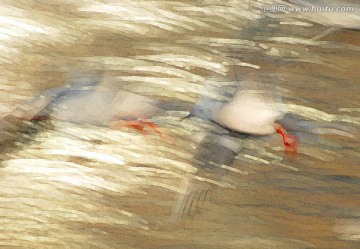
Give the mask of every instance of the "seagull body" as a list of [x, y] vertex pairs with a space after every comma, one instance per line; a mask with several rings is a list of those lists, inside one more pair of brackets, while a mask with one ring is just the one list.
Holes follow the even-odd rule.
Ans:
[[296, 152], [298, 141], [297, 137], [287, 134], [286, 130], [279, 124], [276, 121], [282, 118], [284, 114], [280, 104], [265, 96], [266, 92], [249, 90], [239, 90], [229, 102], [223, 102], [209, 99], [201, 100], [193, 109], [189, 116], [190, 117], [195, 116], [204, 119], [210, 120], [224, 127], [238, 132], [256, 135], [268, 135], [276, 132], [280, 134], [287, 152]]
[[105, 125], [117, 119], [129, 120], [139, 118], [142, 116], [151, 117], [161, 112], [162, 110], [156, 106], [157, 102], [149, 98], [136, 94], [127, 91], [119, 90], [116, 92], [109, 90], [92, 90], [84, 91], [84, 90], [75, 94], [65, 95], [61, 98], [57, 98], [51, 103], [53, 111], [49, 115], [51, 118], [81, 124], [86, 123], [98, 125]]
[[165, 111], [160, 106], [159, 101], [127, 91], [119, 89], [119, 84], [103, 84], [103, 80], [97, 75], [92, 75], [88, 76], [80, 75], [79, 77], [74, 78], [70, 83], [56, 88], [45, 90], [28, 102], [21, 108], [14, 111], [13, 116], [18, 119], [36, 121], [51, 119], [80, 124], [104, 125], [114, 127], [127, 126], [131, 126], [143, 132], [144, 124], [151, 126], [155, 130], [157, 126], [148, 119]]
[[273, 126], [276, 120], [280, 118], [283, 114], [274, 108], [274, 104], [267, 101], [259, 94], [252, 91], [239, 91], [229, 103], [221, 106], [214, 114], [215, 121], [224, 126], [236, 131], [246, 133], [258, 135], [265, 135], [274, 133], [275, 131]]
[[257, 135], [267, 135], [275, 132], [274, 124], [276, 120], [281, 118], [284, 114], [278, 109], [276, 109], [277, 104], [266, 99], [260, 91], [251, 91], [241, 90], [236, 93], [231, 101], [227, 102], [222, 102], [214, 100], [208, 100], [202, 101], [197, 105], [194, 108], [190, 115], [191, 116], [197, 116], [204, 119], [208, 119], [220, 125], [235, 131]]

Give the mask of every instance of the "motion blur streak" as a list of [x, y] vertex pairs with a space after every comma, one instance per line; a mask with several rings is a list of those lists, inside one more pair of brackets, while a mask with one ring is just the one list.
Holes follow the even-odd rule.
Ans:
[[[332, 249], [359, 248], [360, 175], [359, 170], [360, 153], [359, 70], [360, 66], [359, 5], [355, 0], [326, 1], [328, 5], [354, 5], [354, 13], [264, 12], [264, 5], [323, 5], [324, 1], [284, 0], [131, 1], [93, 0], [80, 1], [62, 0], [2, 0], [0, 6], [0, 186], [0, 248], [80, 248], [161, 249], [276, 248], [296, 249], [315, 248]], [[207, 120], [196, 117], [186, 118], [196, 103], [207, 98], [227, 102], [239, 89], [266, 90], [287, 113], [281, 124], [300, 139], [297, 155], [285, 154], [278, 135], [252, 136], [236, 133]], [[159, 134], [147, 127], [142, 133], [127, 126], [114, 128], [106, 124], [46, 117], [58, 111], [53, 101], [80, 93], [85, 98], [93, 87], [99, 94], [113, 89], [115, 95], [121, 91], [156, 103], [164, 111], [149, 118], [158, 126]], [[88, 99], [83, 104], [85, 109], [98, 103]], [[76, 91], [55, 91], [69, 87], [81, 87]], [[83, 110], [79, 104], [76, 109], [80, 117]], [[128, 106], [137, 106], [129, 100]], [[38, 114], [38, 119], [28, 120]]]

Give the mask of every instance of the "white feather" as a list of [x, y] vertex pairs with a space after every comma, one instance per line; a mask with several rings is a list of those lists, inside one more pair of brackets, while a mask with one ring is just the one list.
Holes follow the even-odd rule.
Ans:
[[213, 115], [214, 121], [224, 126], [239, 132], [261, 135], [271, 134], [275, 132], [273, 125], [275, 121], [283, 116], [283, 114], [278, 107], [278, 104], [264, 97], [262, 93], [258, 91], [248, 91], [242, 90], [237, 92], [232, 100], [221, 107], [215, 110]]

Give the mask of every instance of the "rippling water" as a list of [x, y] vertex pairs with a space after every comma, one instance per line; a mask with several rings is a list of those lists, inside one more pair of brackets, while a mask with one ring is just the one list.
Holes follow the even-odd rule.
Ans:
[[[44, 1], [4, 1], [0, 9], [0, 61], [2, 69], [0, 89], [1, 113], [0, 224], [0, 244], [2, 248], [291, 248], [358, 248], [360, 237], [360, 176], [359, 165], [360, 87], [358, 83], [360, 54], [359, 32], [355, 29], [345, 29], [320, 12], [318, 16], [301, 13], [262, 13], [263, 5], [289, 3], [278, 1], [125, 1], [118, 2], [93, 0], [80, 2], [60, 0], [49, 3]], [[26, 102], [43, 90], [66, 84], [69, 75], [79, 67], [104, 72], [103, 81], [118, 84], [120, 88], [156, 99], [170, 101], [177, 108], [154, 118], [164, 136], [150, 132], [146, 136], [130, 128], [116, 130], [88, 124], [78, 125], [57, 120], [12, 122], [8, 116], [27, 106]], [[201, 96], [222, 100], [232, 95], [236, 89], [249, 87], [249, 81], [256, 81], [261, 88], [270, 89], [275, 96], [282, 96], [284, 107], [289, 113], [282, 122], [301, 139], [297, 156], [284, 153], [279, 136], [249, 136], [228, 131], [212, 123], [195, 118], [182, 120]]]

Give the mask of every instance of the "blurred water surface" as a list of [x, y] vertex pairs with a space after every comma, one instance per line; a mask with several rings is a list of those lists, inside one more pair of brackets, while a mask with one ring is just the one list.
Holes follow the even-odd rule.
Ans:
[[[278, 1], [120, 1], [35, 1], [12, 1], [3, 0], [0, 9], [0, 61], [2, 71], [0, 89], [1, 112], [0, 223], [0, 248], [274, 248], [360, 248], [359, 140], [360, 112], [359, 84], [360, 38], [358, 30], [336, 26], [319, 13], [318, 17], [296, 13], [263, 13], [263, 5], [290, 3]], [[26, 103], [43, 90], [66, 84], [76, 68], [101, 71], [103, 84], [116, 84], [121, 89], [171, 103], [174, 108], [154, 118], [164, 136], [160, 136], [150, 130], [144, 135], [130, 128], [118, 129], [87, 124], [75, 124], [57, 120], [11, 122], [8, 115], [30, 107]], [[184, 119], [198, 99], [205, 96], [220, 100], [228, 99], [238, 89], [251, 87], [253, 81], [283, 101], [284, 107], [289, 113], [283, 123], [301, 140], [297, 156], [285, 154], [278, 135], [258, 137], [232, 133], [213, 123], [194, 118]]]

